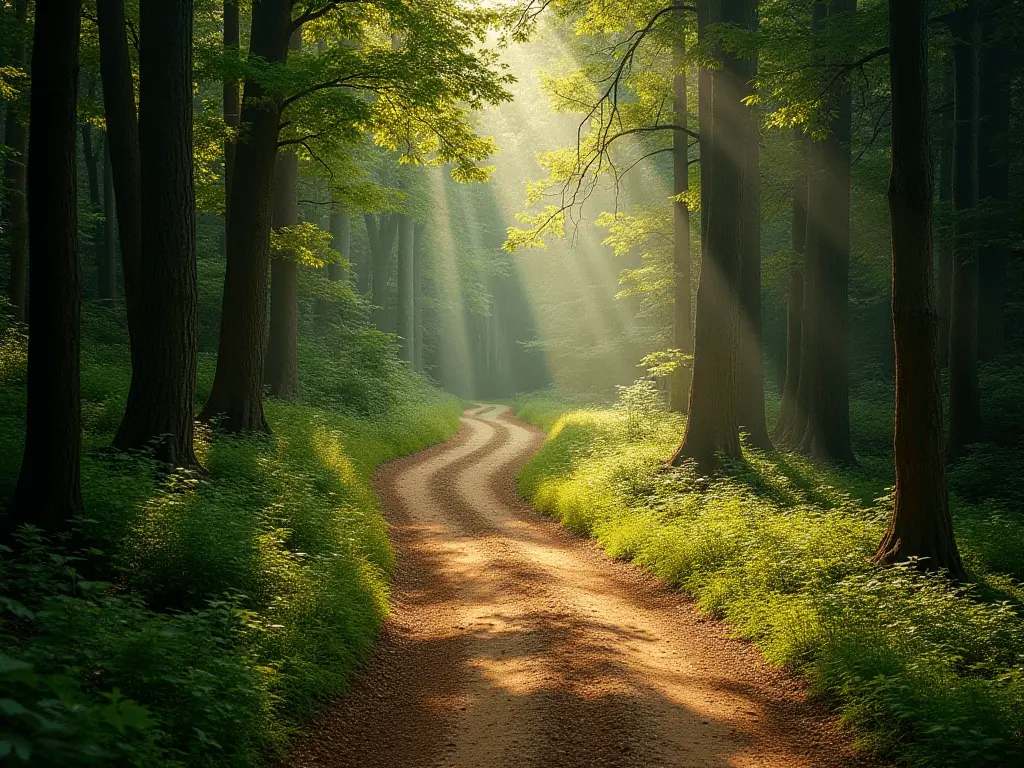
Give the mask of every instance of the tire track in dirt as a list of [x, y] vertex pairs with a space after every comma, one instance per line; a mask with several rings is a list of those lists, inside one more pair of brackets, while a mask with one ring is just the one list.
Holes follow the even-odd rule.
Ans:
[[349, 693], [313, 723], [290, 757], [287, 765], [380, 768], [590, 767], [821, 766], [873, 765], [849, 749], [848, 738], [818, 702], [808, 701], [804, 685], [766, 665], [749, 645], [729, 638], [721, 624], [702, 617], [685, 598], [636, 567], [611, 561], [592, 544], [533, 512], [515, 491], [515, 474], [543, 441], [543, 432], [516, 421], [504, 406], [481, 406], [464, 413], [461, 432], [449, 442], [381, 468], [376, 479], [399, 562], [393, 583], [392, 611], [372, 661]]

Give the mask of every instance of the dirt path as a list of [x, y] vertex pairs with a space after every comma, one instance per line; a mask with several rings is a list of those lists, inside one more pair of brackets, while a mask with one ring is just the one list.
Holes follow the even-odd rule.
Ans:
[[467, 410], [460, 433], [448, 443], [383, 467], [376, 479], [398, 556], [392, 614], [371, 664], [349, 694], [315, 722], [288, 762], [295, 766], [418, 768], [425, 766], [567, 768], [571, 767], [846, 766], [871, 764], [853, 754], [832, 718], [806, 699], [801, 685], [763, 664], [750, 646], [728, 638], [720, 624], [702, 618], [685, 599], [634, 567], [608, 560], [595, 546], [537, 515], [517, 497], [513, 480], [518, 469], [539, 446], [544, 434], [515, 420], [504, 406]]

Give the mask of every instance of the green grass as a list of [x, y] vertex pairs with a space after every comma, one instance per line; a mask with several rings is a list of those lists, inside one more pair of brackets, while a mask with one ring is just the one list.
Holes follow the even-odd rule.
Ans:
[[[882, 455], [863, 452], [861, 468], [849, 471], [824, 470], [793, 454], [746, 452], [745, 462], [712, 481], [688, 471], [660, 469], [681, 440], [684, 421], [675, 415], [606, 407], [575, 409], [550, 394], [517, 402], [517, 414], [549, 431], [547, 443], [519, 475], [520, 490], [535, 506], [577, 532], [594, 537], [610, 556], [631, 560], [692, 595], [703, 610], [730, 623], [737, 634], [754, 642], [768, 660], [801, 673], [839, 710], [864, 747], [913, 766], [1012, 765], [1024, 761], [1024, 593], [1017, 580], [1024, 576], [1024, 523], [992, 506], [954, 497], [955, 525], [974, 585], [966, 590], [908, 568], [876, 569], [868, 563], [884, 529], [891, 503], [889, 461]], [[882, 425], [884, 407], [855, 402], [854, 414]]]
[[[162, 477], [145, 457], [112, 454], [106, 449], [121, 413], [129, 378], [122, 329], [115, 314], [88, 306], [84, 315], [83, 388], [85, 438], [82, 479], [87, 518], [81, 529], [93, 551], [67, 553], [61, 542], [44, 541], [29, 532], [18, 555], [0, 550], [0, 763], [7, 752], [47, 765], [257, 765], [283, 750], [299, 723], [341, 692], [370, 649], [388, 608], [388, 580], [394, 560], [370, 477], [380, 463], [446, 439], [457, 430], [461, 402], [431, 388], [393, 363], [384, 370], [374, 349], [364, 354], [377, 368], [355, 367], [332, 376], [339, 364], [306, 343], [302, 361], [310, 372], [307, 399], [328, 407], [266, 402], [272, 438], [243, 438], [200, 433], [197, 447], [208, 474]], [[9, 328], [0, 332], [0, 499], [7, 497], [16, 483], [24, 424], [24, 339]], [[210, 385], [213, 358], [201, 359], [200, 394]], [[350, 409], [343, 406], [347, 390], [365, 393]]]

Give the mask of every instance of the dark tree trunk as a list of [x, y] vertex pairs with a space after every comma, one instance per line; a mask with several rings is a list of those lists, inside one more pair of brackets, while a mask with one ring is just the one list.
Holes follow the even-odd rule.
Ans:
[[[950, 102], [949, 108], [942, 113], [940, 127], [940, 139], [938, 163], [938, 200], [942, 214], [948, 217], [951, 212], [953, 153], [953, 112], [951, 101], [953, 94], [953, 69], [951, 60], [944, 63], [943, 89], [941, 100], [943, 104]], [[938, 241], [936, 247], [938, 313], [939, 325], [939, 359], [941, 368], [946, 368], [948, 364], [952, 274], [953, 244], [952, 231], [946, 230]]]
[[415, 222], [409, 214], [400, 214], [398, 226], [397, 302], [397, 332], [401, 340], [401, 359], [412, 363], [414, 359], [415, 349], [413, 316], [414, 312], [413, 287], [414, 233]]
[[[224, 0], [223, 9], [223, 44], [226, 56], [232, 59], [239, 59], [240, 31], [238, 0]], [[238, 80], [232, 75], [223, 80], [223, 101], [222, 108], [225, 125], [230, 129], [238, 130], [240, 115], [240, 92]], [[236, 142], [230, 137], [225, 143], [224, 151], [225, 157], [225, 201], [230, 198], [232, 181], [234, 172]], [[227, 216], [225, 210], [225, 229], [227, 226]]]
[[948, 454], [951, 461], [963, 455], [967, 446], [982, 439], [982, 431], [977, 359], [978, 353], [978, 262], [977, 229], [969, 219], [978, 199], [978, 100], [978, 46], [979, 30], [976, 0], [952, 15], [954, 75], [954, 137], [953, 182], [954, 231], [949, 362], [950, 408]]
[[[741, 238], [740, 313], [738, 364], [738, 385], [737, 406], [739, 423], [749, 445], [762, 450], [770, 450], [772, 446], [765, 419], [764, 372], [762, 338], [760, 220], [759, 122], [756, 110], [744, 104], [741, 108], [743, 173], [739, 211]], [[743, 98], [750, 94], [750, 85], [757, 76], [757, 59], [744, 59], [745, 68]], [[743, 27], [754, 30], [758, 27], [757, 2], [747, 1]]]
[[[9, 240], [10, 268], [8, 295], [14, 317], [18, 321], [25, 320], [28, 260], [28, 239], [29, 235], [26, 190], [26, 162], [28, 143], [28, 129], [14, 104], [8, 106], [5, 117], [5, 142], [10, 152], [5, 167], [5, 185], [7, 193], [4, 216]], [[19, 38], [12, 55], [13, 66], [25, 67], [27, 61], [26, 46]], [[18, 0], [15, 7], [15, 18], [22, 27], [26, 22], [28, 1]]]
[[[300, 394], [297, 341], [298, 331], [298, 266], [292, 253], [273, 253], [271, 261], [271, 294], [269, 340], [266, 361], [265, 380], [271, 395], [287, 401], [296, 401]], [[298, 156], [290, 150], [279, 150], [276, 161], [272, 200], [272, 225], [275, 229], [294, 226], [299, 222], [297, 187], [298, 175]]]
[[[349, 281], [348, 268], [349, 264], [348, 260], [350, 249], [350, 220], [348, 216], [339, 210], [331, 210], [329, 217], [329, 230], [332, 236], [331, 248], [340, 255], [341, 263], [328, 262], [326, 266], [328, 280], [333, 282]], [[314, 309], [318, 325], [322, 327], [326, 325], [330, 304], [326, 299], [320, 298], [315, 301]]]
[[116, 244], [113, 178], [110, 154], [110, 142], [105, 140], [103, 158], [104, 177], [103, 182], [103, 234], [98, 245], [99, 293], [101, 301], [111, 304], [116, 303], [117, 295]]
[[367, 228], [370, 242], [371, 280], [370, 290], [372, 303], [374, 307], [373, 313], [375, 326], [380, 330], [386, 330], [386, 305], [388, 274], [388, 268], [398, 229], [399, 215], [394, 213], [375, 216], [366, 213]]
[[30, 98], [30, 152], [32, 160], [28, 172], [29, 242], [34, 276], [30, 287], [26, 433], [22, 464], [14, 496], [2, 525], [7, 532], [27, 522], [50, 532], [66, 530], [70, 520], [81, 512], [80, 466], [82, 425], [80, 395], [80, 325], [81, 291], [77, 249], [77, 159], [76, 152], [78, 57], [80, 25], [80, 3], [72, 0], [37, 0], [32, 58], [32, 88]]
[[423, 265], [425, 242], [425, 227], [424, 223], [416, 222], [414, 229], [413, 274], [413, 331], [414, 345], [413, 368], [418, 372], [423, 372]]
[[[735, 203], [742, 193], [745, 161], [742, 147], [746, 120], [745, 109], [741, 102], [748, 64], [725, 50], [718, 50], [722, 65], [710, 74], [710, 120], [712, 133], [708, 142], [701, 128], [702, 177], [710, 172], [710, 179], [702, 183], [702, 193], [709, 193], [702, 217], [706, 220], [705, 245], [697, 295], [693, 375], [685, 436], [671, 463], [676, 466], [687, 460], [694, 460], [699, 470], [706, 473], [716, 469], [720, 456], [737, 459], [741, 458], [737, 405], [737, 363], [739, 336], [739, 303], [741, 256], [743, 245], [741, 228], [736, 225]], [[743, 24], [748, 20], [750, 0], [722, 0], [720, 17], [711, 14], [707, 21]]]
[[993, 210], [979, 254], [978, 357], [986, 361], [997, 359], [1002, 353], [1004, 334], [1005, 296], [1008, 225], [1006, 214], [1002, 209], [1009, 197], [1010, 187], [1010, 166], [1004, 146], [1010, 130], [1010, 91], [1012, 66], [1008, 56], [1009, 40], [1001, 39], [996, 19], [986, 13], [980, 65], [979, 186], [979, 198], [988, 202]]
[[[674, 286], [673, 345], [685, 356], [693, 356], [690, 220], [690, 212], [687, 203], [678, 198], [689, 192], [689, 135], [678, 129], [673, 134], [673, 169], [674, 181], [673, 194], [677, 197], [673, 204], [673, 270]], [[683, 67], [685, 59], [685, 41], [680, 34], [674, 43], [673, 58], [676, 71], [674, 82], [674, 123], [685, 128], [688, 124], [687, 87], [686, 71]], [[687, 360], [670, 376], [668, 404], [670, 411], [685, 412], [688, 406], [691, 377], [691, 361]]]
[[364, 214], [364, 221], [366, 228], [368, 240], [368, 250], [356, 265], [356, 287], [359, 294], [369, 299], [370, 291], [371, 272], [373, 255], [377, 251], [379, 234], [376, 217], [371, 214]]
[[141, 179], [138, 122], [123, 0], [97, 0], [100, 53], [100, 69], [103, 88], [107, 148], [112, 169], [126, 306], [133, 372], [137, 366], [141, 343], [143, 298], [141, 294], [142, 238]]
[[[269, 431], [263, 411], [263, 379], [266, 344], [267, 288], [270, 256], [269, 243], [271, 203], [281, 104], [280, 97], [266, 93], [257, 80], [246, 80], [240, 122], [243, 140], [236, 147], [231, 197], [228, 201], [227, 216], [232, 223], [227, 238], [226, 271], [216, 373], [211, 393], [201, 415], [204, 420], [220, 419], [219, 426], [228, 431]], [[266, 0], [253, 6], [249, 54], [275, 64], [286, 62], [292, 24], [289, 0]]]
[[795, 447], [801, 436], [794, 436], [798, 410], [806, 411], [806, 404], [798, 402], [798, 388], [801, 366], [801, 341], [804, 301], [804, 250], [807, 222], [807, 165], [808, 142], [799, 128], [794, 131], [800, 150], [800, 166], [794, 181], [791, 241], [794, 261], [790, 268], [788, 288], [786, 327], [786, 371], [782, 390], [779, 416], [774, 431], [775, 440], [789, 447]]
[[[848, 322], [847, 318], [850, 248], [850, 188], [852, 93], [847, 83], [840, 83], [826, 96], [836, 116], [829, 122], [827, 138], [809, 143], [807, 229], [805, 247], [804, 325], [802, 329], [801, 380], [798, 386], [798, 400], [806, 412], [805, 424], [799, 416], [796, 424], [804, 429], [794, 437], [801, 451], [820, 461], [842, 465], [855, 464], [850, 435], [849, 406]], [[855, 11], [855, 0], [835, 0], [828, 9], [828, 16], [851, 16]], [[826, 4], [818, 1], [813, 8], [813, 28], [821, 30], [826, 14]]]
[[197, 368], [197, 283], [192, 141], [193, 112], [192, 77], [193, 2], [185, 0], [173, 3], [145, 0], [140, 5], [140, 79], [139, 124], [143, 228], [142, 245], [146, 257], [141, 270], [142, 313], [141, 342], [124, 417], [113, 443], [122, 450], [154, 448], [159, 459], [171, 467], [198, 467], [193, 441], [195, 384]]
[[895, 434], [894, 445], [896, 478], [895, 505], [890, 525], [876, 552], [875, 562], [890, 563], [925, 557], [922, 566], [943, 569], [962, 579], [964, 571], [956, 545], [948, 503], [942, 429], [942, 410], [937, 343], [937, 315], [933, 293], [932, 258], [932, 164], [928, 140], [927, 55], [929, 4], [926, 0], [904, 0], [889, 5], [892, 109], [892, 160], [889, 188], [892, 234], [893, 287], [892, 302], [896, 368]]
[[80, 127], [84, 159], [86, 167], [90, 206], [95, 210], [99, 209], [101, 203], [99, 178], [98, 173], [98, 154], [93, 145], [93, 137], [91, 125], [83, 122]]

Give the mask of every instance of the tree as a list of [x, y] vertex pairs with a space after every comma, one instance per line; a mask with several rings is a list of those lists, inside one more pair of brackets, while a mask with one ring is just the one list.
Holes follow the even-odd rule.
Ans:
[[423, 337], [423, 307], [424, 295], [423, 280], [425, 249], [425, 224], [416, 221], [414, 229], [413, 248], [413, 369], [418, 372], [424, 372]]
[[70, 520], [81, 512], [80, 466], [82, 425], [80, 391], [80, 330], [81, 286], [77, 249], [77, 102], [80, 20], [80, 2], [73, 0], [37, 0], [31, 67], [33, 82], [30, 99], [28, 190], [28, 237], [34, 277], [30, 285], [26, 436], [21, 468], [14, 496], [4, 523], [8, 531], [25, 522], [49, 531], [65, 531]]
[[[693, 372], [688, 419], [682, 443], [670, 461], [674, 467], [693, 459], [700, 471], [709, 472], [717, 468], [719, 457], [739, 459], [738, 371], [741, 271], [744, 244], [742, 226], [737, 226], [735, 204], [744, 194], [746, 161], [744, 145], [747, 118], [742, 100], [750, 64], [740, 55], [719, 45], [715, 54], [721, 65], [710, 73], [709, 117], [701, 126], [702, 193], [707, 192], [702, 215], [706, 220], [702, 266], [697, 295]], [[752, 14], [750, 0], [723, 0], [717, 10], [713, 3], [708, 22], [748, 25]], [[710, 135], [705, 134], [709, 123]]]
[[906, 0], [889, 4], [890, 68], [892, 102], [891, 155], [889, 199], [892, 222], [892, 306], [896, 364], [896, 390], [894, 447], [896, 480], [894, 508], [890, 525], [875, 554], [875, 562], [892, 563], [920, 557], [924, 567], [947, 570], [955, 579], [965, 575], [953, 533], [948, 501], [946, 469], [943, 453], [942, 411], [937, 342], [937, 321], [932, 272], [932, 165], [928, 135], [927, 25], [929, 16], [927, 0]]
[[[216, 372], [212, 389], [200, 417], [207, 421], [217, 419], [220, 427], [229, 431], [268, 431], [262, 404], [266, 334], [266, 298], [270, 257], [269, 242], [271, 199], [275, 171], [282, 95], [266, 88], [254, 75], [245, 79], [239, 126], [244, 139], [236, 145], [231, 194], [227, 202], [227, 261]], [[294, 31], [290, 0], [267, 0], [253, 6], [250, 40], [250, 58], [258, 57], [269, 64], [283, 64], [287, 59], [289, 39]]]
[[[852, 92], [845, 79], [830, 74], [826, 82], [824, 112], [828, 116], [824, 137], [810, 142], [808, 152], [807, 230], [805, 239], [802, 346], [798, 402], [805, 404], [805, 411], [797, 417], [798, 435], [794, 439], [799, 449], [816, 459], [835, 464], [855, 464], [850, 437], [849, 408], [847, 311], [850, 251], [850, 188]], [[815, 2], [812, 12], [812, 30], [820, 32], [827, 21], [831, 24], [853, 16], [856, 6], [855, 0], [835, 0], [830, 4]]]
[[140, 4], [140, 60], [139, 145], [141, 176], [142, 247], [146, 257], [142, 263], [140, 287], [142, 300], [139, 350], [133, 363], [133, 376], [124, 416], [113, 443], [122, 450], [154, 447], [160, 460], [173, 467], [198, 467], [193, 443], [195, 382], [197, 369], [197, 292], [195, 224], [195, 194], [193, 178], [192, 65], [193, 7], [191, 0], [174, 3], [145, 0]]
[[979, 25], [977, 0], [972, 0], [950, 15], [950, 26], [953, 36], [954, 102], [953, 189], [954, 230], [950, 327], [949, 371], [950, 405], [948, 452], [951, 461], [963, 455], [967, 445], [980, 441], [982, 434], [980, 395], [978, 380], [978, 260], [977, 228], [971, 218], [978, 199], [978, 73]]
[[[737, 397], [738, 420], [749, 444], [762, 450], [770, 450], [772, 446], [765, 420], [764, 373], [762, 342], [761, 281], [761, 221], [759, 150], [760, 137], [758, 113], [752, 106], [741, 106], [740, 123], [738, 128], [741, 132], [742, 176], [738, 209], [741, 255], [739, 298], [741, 310], [739, 330]], [[744, 59], [745, 70], [744, 90], [741, 98], [745, 101], [752, 95], [750, 85], [757, 77], [757, 59], [755, 54]], [[747, 2], [739, 25], [746, 30], [756, 30], [758, 26], [758, 2]]]
[[369, 290], [375, 326], [381, 330], [386, 330], [385, 313], [388, 276], [387, 273], [391, 255], [398, 232], [399, 213], [387, 213], [378, 215], [365, 214], [364, 219], [366, 225], [369, 243], [369, 270], [367, 270], [370, 280]]
[[794, 177], [791, 230], [791, 245], [794, 261], [790, 264], [787, 296], [786, 331], [786, 363], [785, 378], [781, 394], [780, 411], [774, 430], [774, 438], [785, 446], [796, 447], [803, 436], [795, 434], [798, 421], [798, 413], [806, 413], [806, 404], [798, 399], [801, 364], [802, 333], [804, 302], [804, 257], [807, 220], [807, 140], [801, 129], [794, 129], [794, 137], [799, 146], [799, 166]]
[[[8, 288], [8, 297], [16, 320], [25, 320], [28, 253], [27, 249], [28, 231], [26, 185], [26, 159], [28, 144], [28, 133], [19, 109], [12, 103], [7, 106], [5, 118], [5, 141], [10, 153], [5, 168], [5, 185], [7, 192], [5, 211], [6, 227], [9, 232], [10, 274]], [[22, 29], [12, 52], [12, 65], [24, 68], [27, 61], [24, 33], [27, 17], [28, 0], [17, 0], [15, 7], [15, 20]]]
[[1010, 230], [1004, 207], [1010, 196], [1010, 163], [1006, 162], [1006, 153], [1002, 145], [1009, 138], [1012, 70], [1009, 53], [1011, 49], [1007, 35], [1018, 28], [1001, 17], [1001, 11], [1009, 5], [1005, 0], [994, 0], [988, 4], [982, 22], [979, 80], [978, 195], [989, 211], [987, 236], [983, 238], [978, 258], [979, 279], [978, 352], [979, 359], [989, 361], [997, 359], [1003, 353], [1004, 331], [1007, 242]]
[[98, 247], [100, 254], [99, 262], [100, 284], [100, 299], [112, 304], [117, 298], [116, 240], [115, 227], [115, 210], [112, 167], [110, 153], [110, 144], [108, 139], [104, 142], [103, 161], [103, 234]]
[[[690, 211], [685, 196], [689, 191], [689, 135], [683, 131], [673, 131], [672, 159], [673, 163], [673, 192], [675, 196], [673, 203], [673, 343], [685, 358], [693, 355], [693, 344]], [[685, 66], [686, 49], [684, 36], [680, 32], [673, 44], [673, 61], [675, 72], [673, 83], [674, 107], [674, 125], [688, 126], [689, 116], [687, 100], [687, 76]], [[669, 382], [669, 409], [682, 413], [688, 407], [691, 372], [690, 364], [688, 360], [674, 371]], [[677, 9], [682, 12], [682, 3], [677, 1]]]
[[[269, 338], [265, 367], [265, 380], [273, 396], [290, 401], [298, 399], [300, 391], [298, 364], [298, 265], [293, 254], [277, 251], [271, 255], [271, 292]], [[275, 168], [272, 201], [272, 227], [279, 230], [297, 225], [299, 220], [297, 187], [298, 177], [298, 156], [288, 148], [278, 152]]]
[[106, 126], [106, 144], [111, 166], [121, 257], [133, 374], [137, 366], [141, 345], [143, 299], [141, 294], [142, 246], [141, 169], [138, 122], [130, 54], [128, 44], [124, 0], [97, 0], [100, 64]]
[[[239, 59], [240, 28], [238, 0], [223, 0], [223, 44], [225, 56], [234, 61]], [[224, 78], [222, 111], [225, 125], [230, 131], [236, 131], [239, 125], [240, 113], [240, 91], [237, 78], [232, 71]], [[234, 135], [230, 134], [224, 145], [224, 166], [225, 200], [230, 198], [234, 170], [236, 141]], [[225, 213], [225, 225], [227, 220]]]
[[401, 358], [411, 364], [415, 358], [414, 313], [414, 292], [413, 279], [415, 246], [414, 241], [415, 221], [410, 214], [399, 214], [398, 231], [397, 298], [397, 333], [401, 340]]

